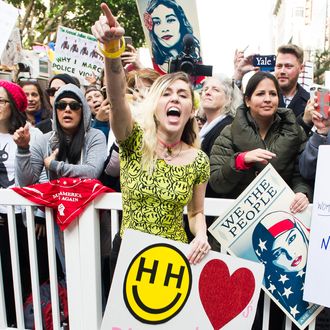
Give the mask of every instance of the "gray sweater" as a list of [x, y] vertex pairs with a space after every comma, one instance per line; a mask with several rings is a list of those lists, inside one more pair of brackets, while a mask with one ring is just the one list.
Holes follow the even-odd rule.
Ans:
[[[52, 160], [50, 164], [49, 171], [47, 171], [48, 179], [51, 180], [62, 177], [98, 178], [102, 171], [107, 154], [106, 141], [104, 134], [99, 130], [90, 128], [91, 116], [89, 108], [80, 89], [73, 84], [62, 86], [55, 96], [55, 103], [60, 94], [69, 90], [78, 95], [83, 106], [83, 115], [85, 134], [83, 147], [81, 151], [81, 160], [79, 164], [72, 164], [62, 161]], [[50, 155], [57, 146], [57, 140], [56, 135], [58, 123], [54, 109], [53, 131], [47, 133], [40, 137], [35, 141], [30, 141], [29, 148], [17, 148], [16, 161], [16, 178], [20, 186], [25, 186], [39, 182], [40, 175], [44, 167], [44, 159]]]

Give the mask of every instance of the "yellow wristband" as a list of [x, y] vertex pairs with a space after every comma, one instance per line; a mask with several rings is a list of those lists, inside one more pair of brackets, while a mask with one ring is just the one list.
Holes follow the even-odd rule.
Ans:
[[116, 51], [115, 52], [107, 51], [103, 48], [101, 46], [100, 42], [98, 42], [98, 47], [100, 51], [105, 57], [113, 59], [118, 58], [122, 55], [121, 54], [125, 51], [125, 41], [123, 36], [120, 41], [121, 41], [121, 45], [120, 48]]

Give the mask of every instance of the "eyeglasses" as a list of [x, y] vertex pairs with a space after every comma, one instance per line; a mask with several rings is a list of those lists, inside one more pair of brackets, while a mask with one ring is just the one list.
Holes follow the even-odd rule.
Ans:
[[11, 102], [8, 101], [10, 100], [0, 99], [0, 105], [1, 107], [5, 107], [6, 104]]
[[69, 103], [65, 102], [56, 102], [55, 104], [55, 108], [58, 110], [62, 111], [66, 110], [67, 106], [69, 106], [70, 110], [75, 111], [77, 111], [81, 109], [82, 108], [82, 104], [78, 102], [73, 102]]
[[47, 88], [46, 91], [49, 96], [54, 96], [56, 92], [57, 92], [59, 88], [51, 87], [52, 88]]

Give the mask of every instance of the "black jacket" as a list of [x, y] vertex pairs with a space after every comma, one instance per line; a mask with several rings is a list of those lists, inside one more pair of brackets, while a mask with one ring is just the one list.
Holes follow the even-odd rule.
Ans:
[[210, 156], [211, 150], [214, 143], [216, 139], [220, 134], [224, 127], [232, 123], [233, 119], [233, 117], [228, 115], [209, 131], [205, 136], [203, 140], [201, 145], [201, 149], [209, 156]]
[[266, 149], [277, 154], [276, 158], [272, 159], [270, 162], [277, 171], [292, 189], [296, 192], [301, 192], [306, 194], [310, 197], [311, 191], [307, 182], [301, 177], [298, 166], [298, 156], [303, 151], [305, 144], [306, 136], [302, 128], [296, 123], [296, 119], [291, 109], [278, 108], [275, 119], [264, 140], [261, 139], [258, 131], [258, 127], [245, 106], [241, 106], [237, 111], [233, 123], [225, 128], [216, 140], [212, 149], [210, 158], [211, 172], [209, 183], [214, 190], [224, 198], [237, 198], [242, 191], [247, 187], [265, 166], [260, 163], [256, 163], [249, 169], [241, 171], [236, 169], [235, 164], [235, 158], [239, 153], [252, 150], [259, 148]]
[[[288, 108], [292, 109], [296, 117], [297, 117], [301, 114], [303, 114], [308, 100], [309, 100], [310, 96], [310, 94], [299, 84], [297, 84], [297, 91], [290, 103], [287, 107]], [[286, 106], [283, 97], [281, 95], [279, 104], [279, 108], [285, 108]]]
[[[203, 140], [201, 145], [201, 149], [210, 157], [212, 147], [215, 141], [220, 134], [224, 127], [232, 123], [233, 119], [233, 117], [229, 115], [228, 115], [209, 131], [205, 136]], [[209, 184], [207, 186], [206, 193], [206, 197], [215, 197], [213, 198], [219, 197], [219, 194], [218, 194], [211, 188]]]
[[[297, 84], [297, 91], [287, 108], [288, 108], [292, 109], [297, 119], [297, 123], [302, 126], [307, 136], [311, 135], [310, 134], [311, 129], [313, 125], [307, 125], [303, 120], [304, 111], [307, 103], [310, 97], [310, 94], [299, 84]], [[283, 96], [281, 94], [279, 105], [279, 107], [284, 108], [285, 108], [285, 104]]]

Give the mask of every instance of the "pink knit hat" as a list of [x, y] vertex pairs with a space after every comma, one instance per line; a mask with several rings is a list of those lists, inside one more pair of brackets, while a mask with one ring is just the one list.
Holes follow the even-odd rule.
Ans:
[[3, 87], [11, 96], [16, 106], [19, 111], [23, 112], [26, 110], [28, 103], [27, 98], [22, 88], [18, 85], [14, 83], [4, 80], [0, 80], [0, 87]]

